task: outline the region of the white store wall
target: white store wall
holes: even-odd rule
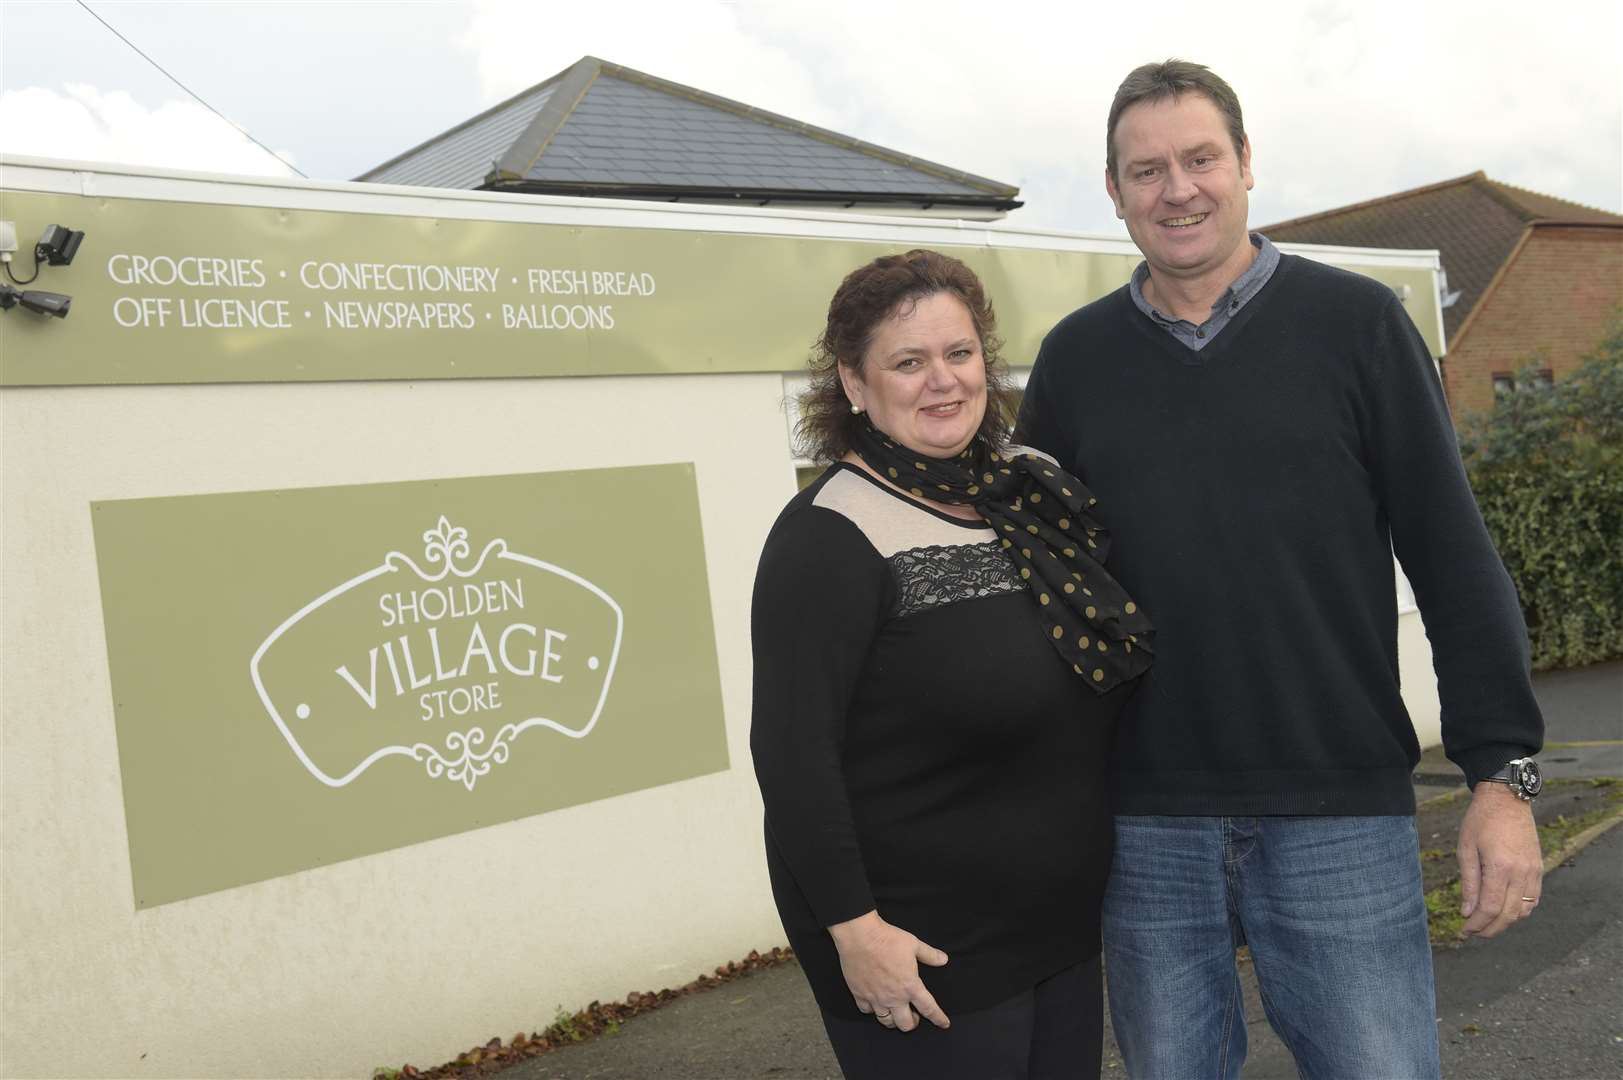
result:
[[[683,983],[716,964],[783,941],[761,858],[761,811],[748,759],[749,681],[748,603],[759,545],[794,484],[775,375],[7,390],[0,391],[4,462],[3,561],[3,679],[4,1037],[0,1076],[360,1076],[385,1063],[438,1063],[491,1036],[546,1026],[554,1009]],[[696,464],[731,770],[137,912],[134,905],[89,504],[94,500],[692,461]]]

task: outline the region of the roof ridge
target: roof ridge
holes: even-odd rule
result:
[[[504,180],[521,178],[531,169],[573,113],[602,72],[604,62],[588,54],[556,76],[556,87],[546,103],[531,119],[525,128],[497,161],[486,178],[486,184]]]
[[[1495,202],[1521,220],[1525,226],[1538,218],[1537,214],[1527,205],[1518,200],[1502,185],[1483,175],[1478,186],[1482,192]]]
[[[1613,218],[1619,223],[1623,223],[1623,215],[1598,207],[1592,206],[1558,196],[1548,194],[1484,176],[1484,180],[1489,186],[1498,190],[1507,198],[1515,202],[1519,210],[1532,215],[1532,220],[1541,221],[1559,220],[1547,217],[1536,208],[1521,201],[1520,196],[1528,195],[1558,203],[1591,213],[1607,215]]]
[[[409,148],[355,177],[355,181],[363,181],[391,166],[513,105],[521,99],[560,79],[574,68],[571,66],[523,90],[461,122]]]
[[[1538,219],[1527,222],[1527,228],[1606,229],[1618,229],[1623,228],[1623,215],[1618,215],[1618,219],[1611,221],[1603,221],[1579,219]]]
[[[982,189],[990,194],[1011,198],[1019,193],[1018,187],[870,143],[757,107],[608,61],[597,60],[602,73],[648,86],[653,89],[689,99],[843,148],[852,150],[940,178]]]
[[[870,190],[858,187],[814,190],[791,187],[705,186],[687,186],[677,189],[641,181],[583,181],[510,179],[488,190],[528,191],[532,193],[586,197],[603,196],[674,202],[720,198],[783,203],[822,204],[887,203],[898,204],[985,207],[1012,209],[1024,205],[1017,200],[995,201],[984,192],[920,194]]]
[[[1479,179],[1486,180],[1485,172],[1479,169],[1473,173],[1338,207],[1273,223],[1267,226],[1260,227],[1256,230],[1265,234],[1270,230],[1296,226],[1366,209],[1370,207],[1471,182]]]
[[[1618,222],[1623,222],[1623,216],[1607,210],[1500,181],[1487,176],[1484,170],[1479,169],[1473,173],[1273,223],[1257,230],[1265,234],[1272,230],[1283,229],[1318,222],[1451,187],[1468,184],[1478,187],[1508,210],[1528,223],[1536,221],[1565,221],[1565,218],[1552,218],[1543,213],[1541,208],[1524,200],[1523,195],[1556,203],[1590,214],[1605,215]]]

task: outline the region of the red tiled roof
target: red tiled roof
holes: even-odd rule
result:
[[[1474,175],[1498,194],[1519,208],[1532,221],[1568,224],[1602,224],[1623,225],[1623,215],[1537,192],[1487,178],[1480,171]]]
[[[1531,223],[1553,221],[1578,224],[1623,225],[1623,216],[1495,181],[1480,171],[1466,176],[1262,227],[1258,231],[1276,241],[1393,248],[1434,248],[1439,250],[1449,289],[1461,292],[1457,303],[1443,311],[1445,333],[1452,338]]]

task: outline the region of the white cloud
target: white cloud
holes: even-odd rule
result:
[[[153,109],[123,91],[103,91],[86,84],[67,84],[62,91],[36,86],[0,92],[0,149],[6,153],[239,174],[279,176],[293,175],[291,170],[203,106],[183,101],[165,101]],[[284,151],[279,154],[291,162],[292,155]]]
[[[1538,6],[1507,0],[1310,0],[1303,4],[1161,0],[1153,5],[1016,2],[991,7],[962,0],[599,0],[594,6],[474,0],[458,5],[214,5],[200,22],[201,6],[129,5],[141,41],[167,35],[165,56],[190,83],[256,131],[277,131],[274,145],[296,144],[311,173],[348,177],[591,54],[951,166],[1020,185],[1027,205],[1010,219],[1022,225],[1121,234],[1102,188],[1104,116],[1116,84],[1137,63],[1176,54],[1210,64],[1239,90],[1256,150],[1252,221],[1278,220],[1484,169],[1497,179],[1615,210],[1623,207],[1623,71],[1615,61],[1621,10],[1615,0],[1578,0]],[[45,66],[37,61],[83,17],[71,4],[31,7],[28,19],[5,17],[5,92],[0,97],[0,149],[12,152],[260,174],[276,174],[276,161],[196,104],[186,101],[109,36],[91,37],[83,54]],[[278,71],[219,69],[220,42],[239,40],[248,14],[274,10],[278,39],[259,51],[282,56],[300,36],[320,45],[293,90]],[[380,40],[378,23],[397,29]]]
[[[998,9],[963,2],[881,3],[870,0],[689,0],[683,4],[603,3],[590,10],[479,0],[462,46],[472,52],[489,103],[538,82],[587,53],[962,169],[1021,185],[1028,205],[1011,219],[1026,225],[1120,233],[1102,186],[1104,118],[1116,84],[1136,64],[1177,55],[1208,64],[1236,86],[1256,148],[1253,222],[1277,220],[1485,169],[1494,178],[1615,210],[1623,203],[1623,79],[1615,59],[1620,16],[1613,0],[1586,0],[1536,7],[1490,0],[1412,3],[1401,0],[1322,0],[1301,6],[1164,0],[1152,6],[1025,3]]]
[[[710,0],[655,4],[605,2],[590,6],[539,4],[509,0],[475,0],[470,24],[458,43],[474,54],[485,106],[492,105],[561,71],[587,54],[815,124],[833,123],[840,118],[806,71],[805,58],[739,27],[737,5]]]

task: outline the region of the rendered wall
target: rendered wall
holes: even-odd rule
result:
[[[795,483],[782,431],[779,377],[745,375],[464,382],[0,390],[4,458],[3,607],[4,1038],[0,1074],[7,1076],[359,1076],[384,1063],[441,1061],[486,1037],[544,1026],[556,1008],[684,982],[715,964],[782,941],[761,858],[760,811],[747,751],[749,685],[748,600],[760,542]],[[647,464],[691,460],[696,469],[731,770],[138,911],[133,901],[116,738],[91,529],[92,500]]]
[[[1398,630],[1398,642],[1400,677],[1404,701],[1422,748],[1438,746],[1442,742],[1439,698],[1429,642],[1418,610],[1400,611]]]

